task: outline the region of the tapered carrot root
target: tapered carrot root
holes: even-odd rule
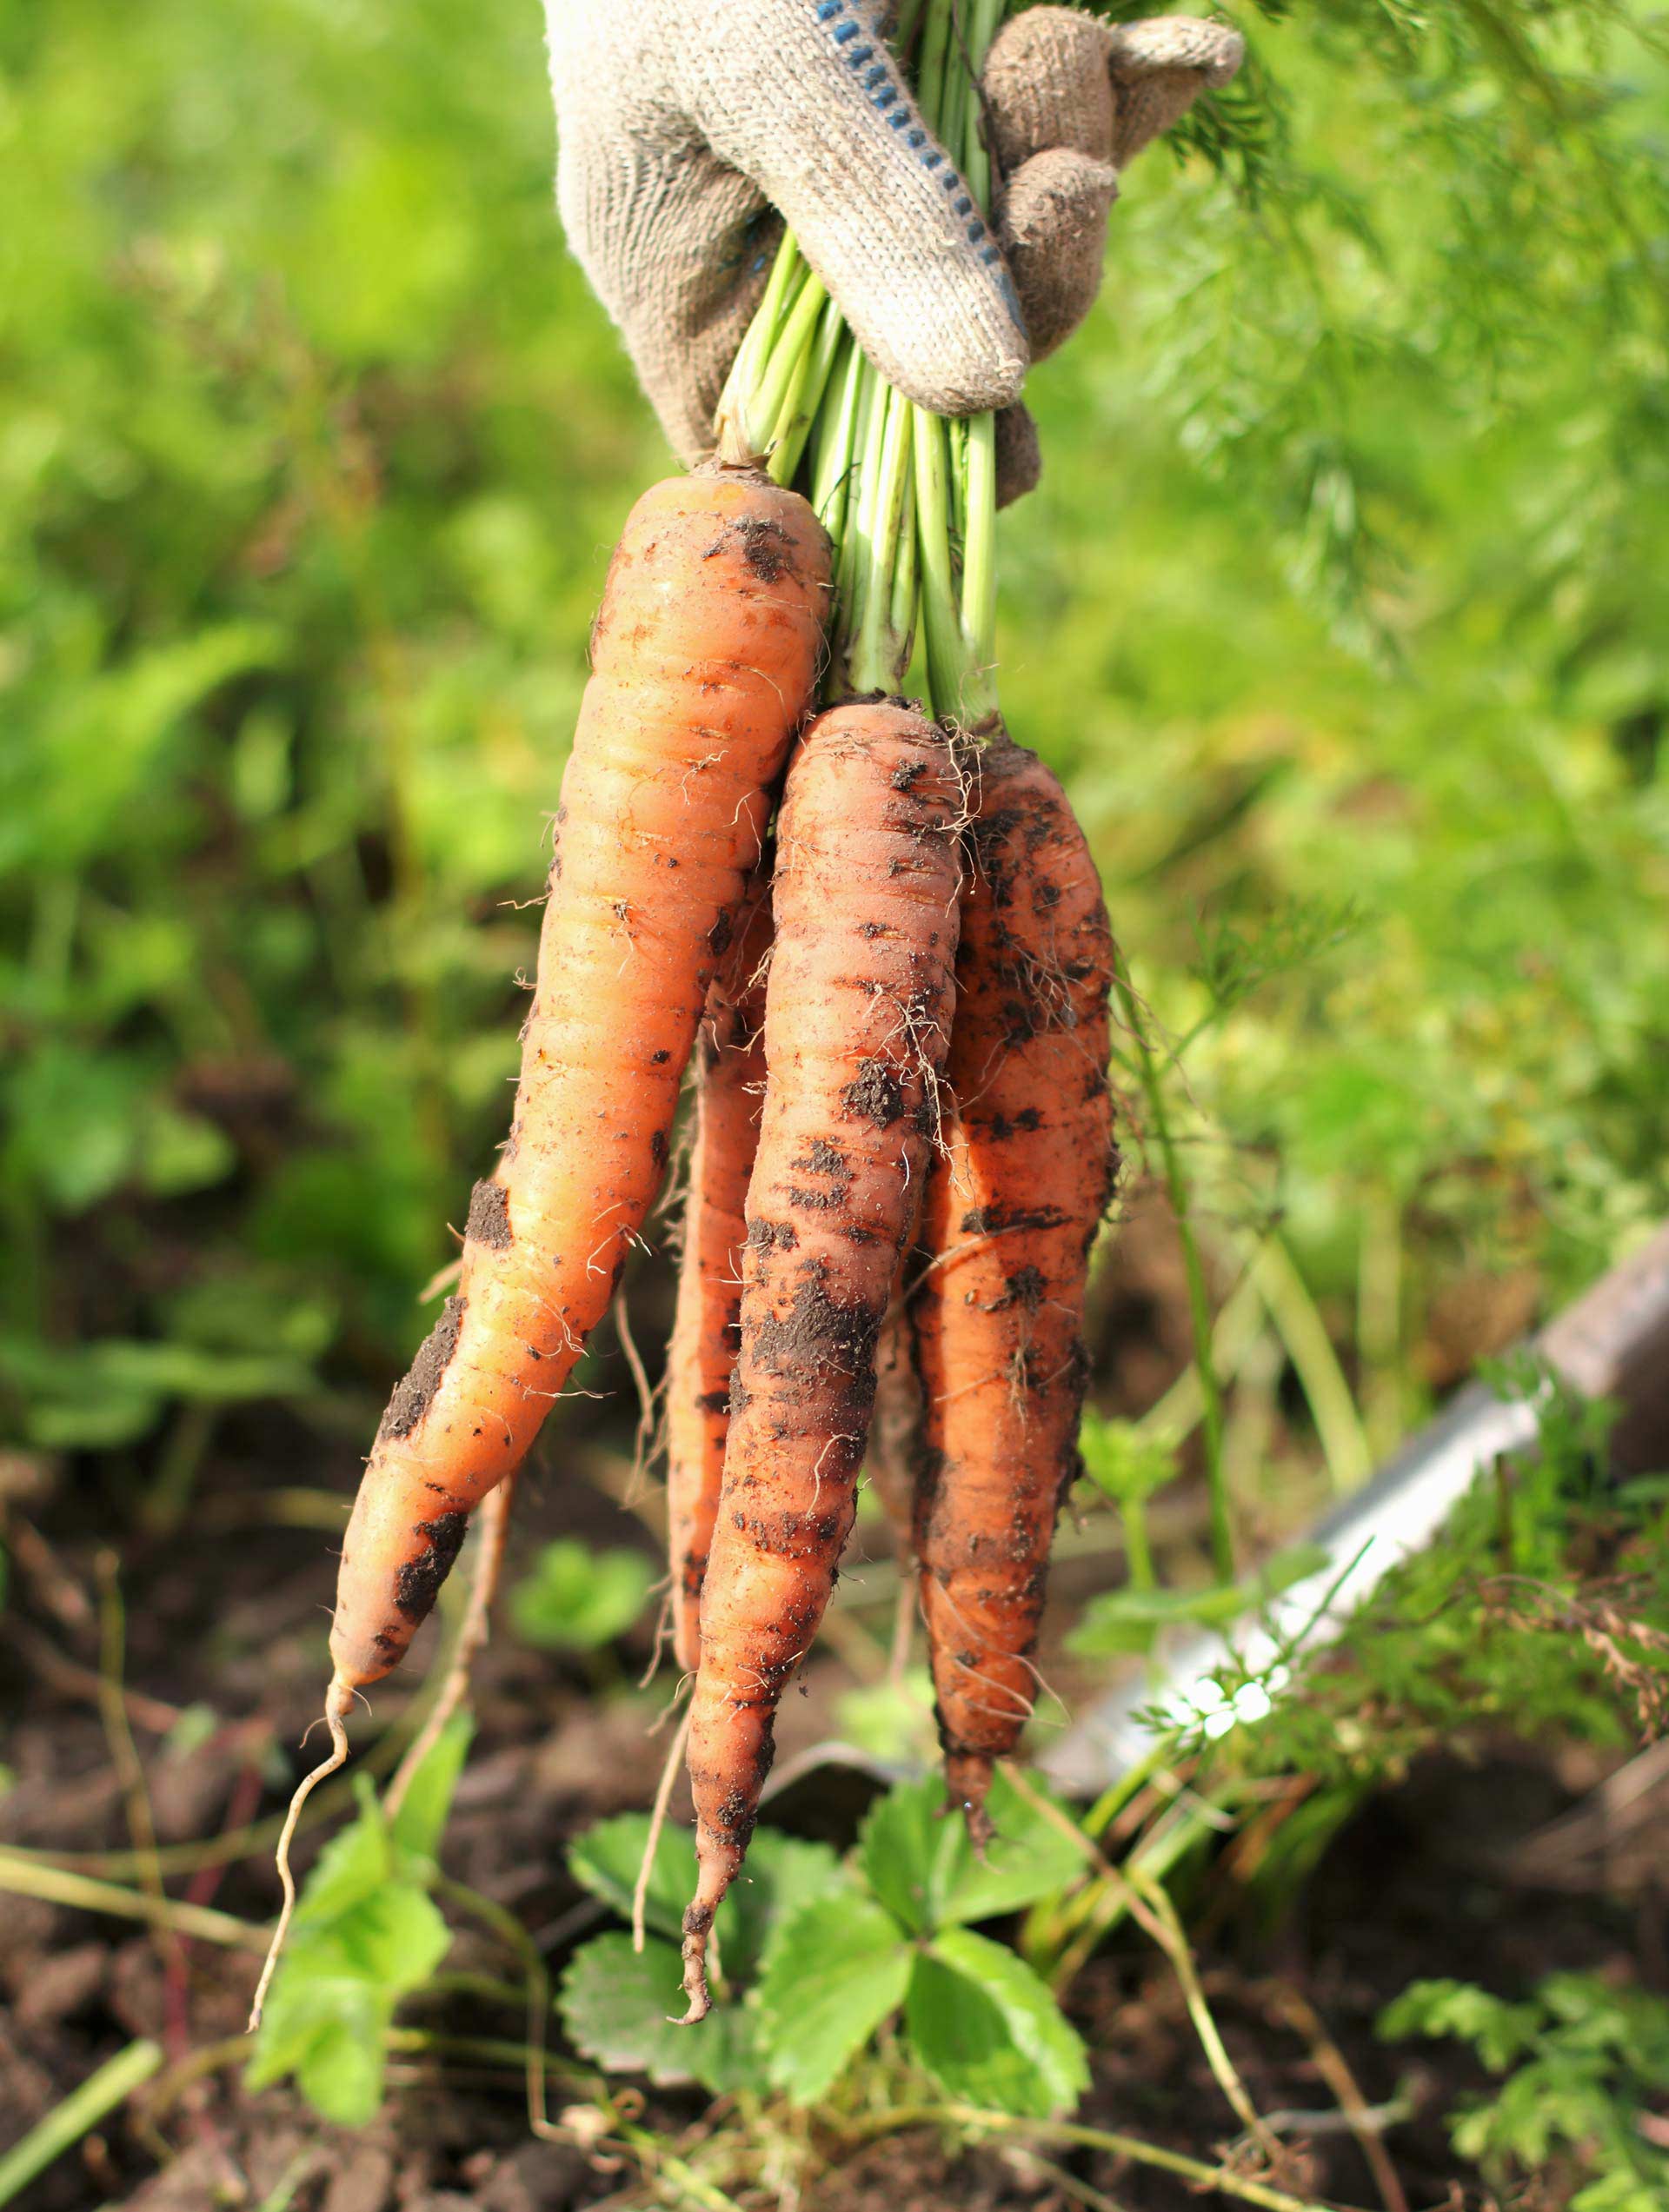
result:
[[[685,1987],[692,2021],[708,2009],[704,1956],[714,1913],[743,1859],[771,1757],[776,1704],[821,1623],[851,1521],[875,1385],[874,1352],[936,1125],[937,1092],[954,1011],[961,790],[947,745],[934,727],[895,702],[862,702],[831,710],[811,726],[792,764],[779,827],[774,951],[764,1028],[768,1085],[747,1210],[741,1325],[720,1510],[701,1601],[701,1664],[692,1704],[689,1763],[697,1824],[698,1886],[685,1918]]]
[[[925,1408],[926,1472],[917,1498],[917,1549],[948,1790],[979,1842],[989,1828],[984,1808],[994,1761],[1013,1751],[1034,1703],[1035,1677],[1029,1662],[1043,1606],[1048,1552],[1059,1505],[1073,1478],[1087,1365],[1081,1334],[1088,1257],[1117,1170],[1107,1074],[1113,946],[1094,865],[1057,779],[1037,758],[1001,735],[981,756],[976,817],[969,833],[976,860],[964,900],[947,1148],[934,1164],[927,1198],[924,1241],[932,1252],[930,1288],[914,1305]]]
[[[774,781],[813,689],[827,606],[828,541],[805,502],[746,471],[721,471],[663,482],[638,502],[615,555],[592,641],[592,668],[568,766],[512,1131],[492,1179],[476,1186],[469,1210],[461,1285],[386,1412],[346,1534],[331,1644],[337,1684],[373,1682],[398,1663],[455,1557],[472,1507],[522,1459],[612,1294],[628,1247],[660,1186],[683,1070],[710,980],[729,938],[747,873],[758,858]]]
[[[717,1510],[729,1419],[729,1392],[740,1342],[741,1272],[746,1198],[758,1139],[766,1069],[763,1037],[765,979],[773,934],[769,885],[761,883],[709,993],[697,1043],[695,1124],[682,1257],[668,1360],[667,1403],[668,1543],[675,1654],[681,1670],[694,1671],[700,1654],[699,1602]]]

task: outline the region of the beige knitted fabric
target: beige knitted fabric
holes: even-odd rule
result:
[[[571,246],[617,324],[670,440],[686,461],[707,448],[721,383],[759,295],[785,216],[867,352],[888,378],[921,404],[948,415],[1007,406],[1016,399],[1030,357],[1049,351],[1088,311],[1099,275],[1102,227],[1121,163],[1180,114],[1202,83],[1224,82],[1240,61],[1235,33],[1183,17],[1112,27],[1056,7],[1034,9],[1006,27],[986,71],[987,124],[1004,185],[994,238],[954,165],[925,126],[880,31],[881,0],[545,0],[559,140],[557,199]],[[1008,496],[1036,479],[1035,440],[1018,421],[1004,435]]]

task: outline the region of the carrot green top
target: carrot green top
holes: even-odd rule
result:
[[[994,724],[995,449],[994,415],[950,419],[926,412],[887,382],[857,345],[839,311],[788,233],[726,386],[717,416],[721,448],[734,457],[761,456],[774,478],[805,490],[834,542],[836,591],[834,646],[825,690],[834,699],[872,690],[922,689],[934,715],[975,733]],[[904,0],[893,44],[914,77],[922,115],[956,163],[982,214],[989,211],[990,161],[981,133],[974,80],[1010,0],[964,0],[953,23],[953,0]]]

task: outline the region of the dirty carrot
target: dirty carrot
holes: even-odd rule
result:
[[[386,1412],[346,1534],[330,1648],[339,1677],[357,1686],[379,1678],[399,1661],[456,1555],[469,1511],[526,1451],[615,1290],[628,1251],[660,1186],[679,1089],[708,986],[729,940],[747,871],[758,859],[773,781],[814,682],[825,611],[827,557],[820,528],[798,496],[728,470],[658,485],[637,503],[615,556],[592,641],[592,668],[563,784],[535,982],[510,1134],[492,1179],[476,1185],[469,1212],[461,1284]]]
[[[675,1321],[668,1353],[667,1408],[668,1545],[675,1656],[681,1669],[693,1671],[700,1657],[699,1601],[717,1509],[729,1418],[730,1385],[738,1350],[745,1201],[758,1139],[765,1075],[763,1034],[765,980],[772,934],[770,884],[761,880],[710,990],[696,1045],[695,1131]]]
[[[701,1663],[693,1698],[688,1757],[697,1823],[698,1890],[685,1916],[685,1988],[692,2022],[707,2012],[706,1950],[715,1910],[743,1860],[771,1757],[775,1707],[823,1617],[851,1520],[874,1390],[874,1354],[937,1121],[939,1082],[954,1012],[961,788],[946,741],[917,714],[892,701],[865,701],[831,709],[809,727],[790,769],[779,827],[773,953],[764,1020],[768,1086],[747,1211],[741,1331],[720,1508],[701,1602]]]
[[[470,1511],[522,1459],[612,1296],[628,1252],[662,1181],[682,1075],[711,977],[729,941],[747,875],[759,859],[775,779],[813,691],[827,613],[829,548],[807,502],[750,470],[720,467],[655,486],[637,502],[615,551],[592,638],[592,666],[567,767],[511,1133],[492,1178],[474,1187],[459,1285],[385,1412],[346,1532],[330,1644],[335,1670],[327,1701],[335,1759],[352,1691],[397,1664],[460,1550]]]
[[[1087,1367],[1081,1334],[1088,1257],[1117,1170],[1107,1077],[1112,942],[1095,867],[1057,778],[1001,731],[980,755],[970,877],[964,900],[945,1146],[931,1172],[923,1233],[929,1269],[914,1310],[925,1406],[925,1468],[917,1494],[916,1541],[948,1787],[977,1842],[989,1831],[985,1805],[994,1761],[1012,1752],[1034,1704],[1035,1674],[1030,1660],[1043,1604],[1047,1558],[1059,1505],[1077,1467],[1076,1438]]]

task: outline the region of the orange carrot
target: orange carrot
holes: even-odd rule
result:
[[[524,1455],[614,1291],[628,1251],[661,1185],[683,1069],[715,965],[728,942],[746,873],[758,859],[774,782],[815,680],[828,593],[828,543],[805,502],[748,472],[727,470],[668,481],[639,500],[615,552],[592,639],[592,672],[568,766],[511,1134],[492,1179],[475,1186],[459,1287],[385,1413],[346,1535],[331,1644],[336,1688],[376,1681],[399,1661],[457,1553],[469,1511]]]
[[[931,1268],[914,1310],[925,1406],[925,1470],[917,1494],[916,1546],[950,1797],[962,1805],[976,1843],[989,1831],[984,1808],[994,1761],[1013,1751],[1033,1704],[1032,1651],[1043,1605],[1048,1552],[1059,1506],[1078,1466],[1076,1440],[1087,1370],[1081,1332],[1089,1252],[1112,1188],[1117,1162],[1107,1078],[1113,946],[1094,865],[1058,780],[1042,762],[1001,734],[980,758],[977,813],[970,833],[976,864],[964,900],[946,1148],[931,1172],[923,1231]]]
[[[741,1331],[720,1508],[701,1602],[701,1663],[690,1714],[689,1764],[697,1821],[698,1890],[685,1916],[685,1987],[692,2021],[708,2009],[704,1957],[714,1912],[742,1861],[771,1757],[775,1706],[824,1613],[850,1525],[875,1385],[875,1345],[912,1219],[914,1186],[926,1169],[954,1004],[961,789],[946,742],[934,727],[898,702],[874,701],[836,707],[812,724],[790,769],[779,828],[774,953],[766,1007],[767,1093],[748,1206]]]
[[[719,465],[655,487],[634,508],[612,561],[591,642],[592,667],[566,772],[512,1129],[493,1177],[473,1191],[459,1285],[385,1412],[344,1538],[330,1647],[335,1668],[324,1705],[332,1751],[297,1790],[278,1851],[285,1901],[251,2015],[255,2025],[295,1904],[288,1844],[304,1796],[348,1757],[344,1724],[354,1691],[396,1666],[461,1549],[470,1511],[522,1461],[613,1292],[662,1179],[683,1072],[715,966],[729,942],[748,874],[759,860],[776,777],[815,688],[828,603],[829,547],[807,502],[751,469]]]
[[[738,1350],[745,1199],[757,1144],[765,1078],[763,1033],[765,977],[773,938],[769,885],[762,880],[709,993],[696,1047],[695,1132],[675,1322],[668,1354],[667,1409],[668,1542],[675,1653],[681,1670],[694,1671],[700,1655],[699,1601],[717,1509],[729,1419],[729,1392]]]

